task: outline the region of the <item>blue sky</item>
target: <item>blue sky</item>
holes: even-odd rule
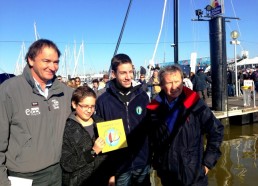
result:
[[[4,71],[13,74],[21,49],[22,44],[24,41],[26,50],[35,39],[34,26],[34,22],[36,22],[38,33],[40,37],[52,40],[56,43],[63,55],[66,48],[70,51],[68,69],[71,72],[74,66],[72,62],[74,50],[79,52],[79,48],[82,42],[84,43],[84,66],[82,63],[82,55],[78,55],[78,74],[84,67],[86,73],[96,73],[109,68],[110,62],[115,50],[116,45],[124,19],[129,2],[129,0],[49,0],[42,1],[28,0],[23,1],[19,0],[2,0],[0,3],[0,72]],[[126,53],[131,57],[137,70],[141,66],[147,66],[152,57],[160,28],[164,1],[162,0],[134,0],[132,4],[131,9],[124,32],[118,53]],[[202,9],[211,2],[208,0],[179,0],[179,60],[190,59],[191,52],[197,52],[197,57],[205,57],[210,56],[209,45],[209,22],[190,21],[195,17],[195,9]],[[240,21],[234,20],[226,23],[227,53],[228,58],[234,58],[234,50],[233,46],[229,44],[230,40],[230,32],[237,29],[240,33],[239,41],[242,43],[237,48],[237,54],[240,55],[242,50],[248,50],[250,58],[258,56],[258,38],[256,34],[258,31],[258,14],[257,10],[258,4],[258,0],[225,0],[225,12],[224,16],[231,17],[239,17]],[[167,9],[163,29],[157,51],[154,59],[155,63],[166,61],[173,61],[174,57],[173,50],[170,46],[173,41],[173,0],[167,0]],[[64,65],[60,64],[59,74],[64,72]]]

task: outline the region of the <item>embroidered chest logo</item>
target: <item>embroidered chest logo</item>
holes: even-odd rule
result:
[[[31,104],[32,108],[28,109],[25,110],[25,114],[29,116],[29,115],[33,116],[40,115],[40,110],[38,106],[39,105],[38,102],[32,102]]]
[[[59,101],[54,99],[52,101],[51,99],[53,109],[59,109]]]
[[[142,113],[142,107],[138,106],[136,108],[136,113],[139,115],[143,114]]]

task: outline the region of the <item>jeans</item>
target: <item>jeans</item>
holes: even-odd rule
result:
[[[116,186],[150,186],[150,167],[148,166],[145,167],[140,169],[134,169],[124,173],[117,175],[116,176]]]
[[[234,96],[234,85],[232,84],[228,84],[228,96]]]
[[[207,93],[207,89],[203,89],[205,90],[201,90],[197,91],[197,92],[201,99],[204,99],[202,100],[206,101]]]
[[[171,173],[173,172],[159,170],[158,172],[157,170],[157,174],[158,176],[161,180],[162,186],[184,186],[187,184],[185,184],[180,180],[178,180],[178,176],[177,173]],[[196,183],[189,184],[192,186],[208,186],[208,178],[206,175],[206,177],[200,180],[196,180]],[[189,185],[188,183],[187,185]]]
[[[254,82],[255,87],[255,91],[258,92],[258,81]]]
[[[36,172],[28,173],[22,173],[10,171],[8,169],[8,175],[17,177],[24,178],[32,179],[33,181],[32,186],[61,186],[62,182],[62,171],[59,163],[54,165],[53,165],[42,170]]]

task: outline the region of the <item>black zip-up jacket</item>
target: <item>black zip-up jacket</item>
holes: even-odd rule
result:
[[[76,119],[73,112],[67,120],[64,132],[62,149],[62,153],[60,162],[63,172],[63,186],[80,186],[84,185],[99,186],[107,186],[110,175],[109,167],[106,163],[107,155],[100,153],[98,156],[94,157],[91,153],[92,148],[97,137],[96,123],[103,121],[103,119],[93,114],[94,125],[94,135],[92,139],[90,135],[84,128]]]
[[[195,92],[196,91],[204,91],[202,90],[207,89],[207,81],[208,83],[212,83],[212,82],[211,78],[206,75],[202,70],[199,70],[195,76],[195,78],[193,82]]]
[[[115,173],[123,173],[132,170],[132,169],[143,168],[149,164],[149,149],[147,133],[146,129],[148,126],[145,120],[146,112],[146,107],[149,102],[149,98],[146,92],[142,90],[141,85],[132,86],[125,99],[121,97],[122,92],[116,88],[115,80],[109,82],[106,92],[101,95],[97,100],[96,109],[96,113],[106,120],[106,121],[116,119],[122,118],[127,140],[128,147],[111,152],[110,153],[112,157],[114,162],[113,166]]]
[[[220,148],[223,138],[224,127],[218,119],[216,119],[209,107],[200,99],[196,92],[195,92],[184,86],[182,94],[178,98],[176,104],[173,108],[178,110],[178,114],[172,133],[169,134],[166,123],[166,118],[170,116],[175,110],[169,110],[169,108],[165,102],[165,93],[162,91],[159,95],[162,101],[158,102],[156,99],[148,105],[148,115],[150,118],[153,126],[152,133],[152,149],[154,153],[153,162],[154,168],[158,171],[167,171],[171,173],[171,179],[175,181],[175,185],[208,185],[207,178],[205,174],[203,166],[209,167],[209,169],[213,168],[221,155]],[[206,148],[204,148],[204,141],[203,136],[206,135],[207,141]]]

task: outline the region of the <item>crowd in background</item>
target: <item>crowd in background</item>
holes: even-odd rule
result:
[[[183,81],[184,85],[194,91],[198,92],[199,96],[205,100],[206,98],[211,96],[211,85],[212,83],[210,73],[204,73],[204,69],[199,69],[196,73],[196,74],[192,72],[188,75],[185,71],[184,73],[184,77]],[[134,79],[135,82],[140,84],[142,85],[142,89],[149,95],[150,100],[155,98],[156,95],[161,91],[159,77],[158,79],[158,74],[160,69],[159,67],[153,68],[151,72],[151,75],[148,79],[146,76],[146,70],[143,70],[143,67],[141,67],[139,79]],[[90,82],[81,82],[81,81],[80,77],[71,78],[67,81],[65,82],[61,76],[59,74],[58,79],[59,80],[64,83],[68,86],[75,89],[80,86],[88,86],[94,90],[97,95],[97,97],[101,95],[105,91],[106,83],[111,79],[112,79],[108,74],[104,74],[102,78],[98,79],[94,79]]]

